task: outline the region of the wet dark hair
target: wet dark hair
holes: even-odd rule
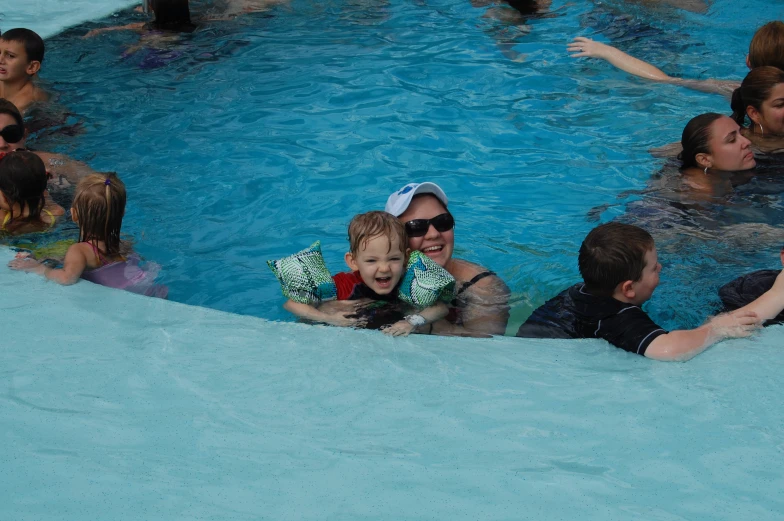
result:
[[[74,198],[73,207],[77,212],[77,216],[79,228],[79,242],[89,242],[96,246],[95,241],[104,241],[107,256],[116,256],[121,254],[121,244],[120,233],[126,205],[126,190],[124,185],[114,172],[91,174],[81,179],[77,185]]]
[[[148,24],[150,29],[177,32],[192,32],[197,26],[191,22],[188,0],[149,0],[151,8],[155,15],[154,20]]]
[[[773,66],[784,70],[784,22],[780,21],[773,21],[764,25],[756,31],[750,43],[749,52],[749,64],[752,69],[764,66]]]
[[[540,8],[536,0],[504,0],[504,4],[505,3],[516,10],[523,15],[534,15],[538,14]]]
[[[636,226],[614,222],[610,222],[596,227],[587,235],[580,248],[578,259],[579,270],[585,283],[586,291],[599,296],[611,296],[620,282],[639,281],[646,265],[645,258],[646,253],[654,248],[654,240],[648,232]]]
[[[24,121],[22,116],[20,112],[16,106],[11,102],[3,98],[0,98],[0,114],[7,114],[13,117],[17,125],[24,127]]]
[[[699,167],[695,156],[701,153],[711,153],[708,144],[711,136],[710,127],[715,121],[725,116],[717,113],[705,113],[691,119],[683,130],[681,142],[682,148],[682,152],[678,155],[678,159],[682,162],[682,168]]]
[[[40,215],[45,203],[44,193],[47,186],[47,175],[44,163],[37,155],[29,151],[20,151],[7,152],[0,160],[0,188],[8,203],[11,208],[9,222],[13,222],[14,218],[13,211],[13,205],[18,204],[23,215],[26,207],[29,213],[25,220],[32,221],[40,219]]]
[[[751,106],[758,110],[761,110],[762,103],[770,97],[772,89],[777,85],[784,82],[784,71],[775,67],[769,66],[763,66],[752,69],[744,79],[739,88],[735,89],[732,95],[731,106],[733,112],[732,117],[738,125],[744,126],[747,115],[747,108]]]
[[[23,43],[28,62],[35,61],[42,63],[44,59],[45,47],[44,41],[38,34],[31,30],[23,28],[13,28],[1,34],[0,39],[9,42],[18,42]]]

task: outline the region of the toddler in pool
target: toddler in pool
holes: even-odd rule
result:
[[[67,249],[62,269],[53,269],[28,256],[20,255],[9,263],[10,268],[40,274],[65,286],[78,282],[80,278],[102,285],[146,295],[166,298],[169,288],[153,283],[159,267],[149,262],[142,268],[140,258],[134,254],[124,255],[129,248],[120,240],[120,232],[126,204],[126,192],[124,184],[114,173],[89,174],[78,183],[71,212],[72,219],[79,227],[79,241]]]
[[[348,232],[350,251],[345,254],[345,260],[351,271],[333,276],[337,289],[337,301],[353,301],[364,299],[375,301],[396,301],[398,287],[405,271],[408,254],[405,228],[399,220],[389,213],[377,211],[356,215],[349,225]],[[329,302],[320,308],[288,300],[284,305],[285,309],[302,318],[338,326],[361,326],[362,319],[351,314],[358,306],[347,307]],[[382,328],[384,333],[394,336],[406,336],[416,328],[431,324],[447,315],[448,309],[444,303],[440,302]]]

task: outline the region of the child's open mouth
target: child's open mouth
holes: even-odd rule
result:
[[[390,277],[377,277],[375,280],[378,286],[385,289],[390,287],[391,285],[392,278]]]

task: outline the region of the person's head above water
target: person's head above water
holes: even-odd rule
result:
[[[16,80],[20,77],[35,75],[39,70],[44,59],[45,45],[41,37],[32,30],[23,28],[14,28],[4,32],[0,36],[0,50],[5,56],[6,62],[0,73],[0,81]]]
[[[751,122],[750,129],[753,133],[763,136],[768,135],[780,136],[784,135],[784,71],[775,67],[765,66],[752,69],[747,75],[739,87],[733,92],[731,106],[733,112],[732,117],[740,126],[744,125],[747,115]]]
[[[578,258],[578,267],[585,284],[586,291],[594,295],[612,297],[619,297],[638,306],[648,300],[658,285],[661,266],[658,261],[653,238],[648,232],[636,226],[614,222],[598,225],[587,235],[580,248]]]
[[[681,143],[683,149],[678,157],[682,162],[682,169],[697,168],[707,173],[708,169],[726,171],[741,171],[753,168],[756,164],[749,140],[740,134],[740,127],[729,117],[714,113],[707,113],[692,118],[687,124],[683,131]]]
[[[110,256],[119,255],[121,246],[120,232],[126,204],[126,190],[123,183],[115,173],[89,174],[81,179],[77,185],[71,210],[72,220],[79,225],[79,242],[103,241],[105,245],[105,253]]]
[[[41,159],[33,153],[28,151],[14,151],[1,154],[0,159],[0,208],[9,214],[8,220],[11,221],[27,212],[26,220],[38,220],[45,203],[44,193],[47,185],[46,169]]]
[[[6,99],[0,98],[0,153],[13,151],[19,148],[24,148],[25,142],[25,135],[24,122],[21,114],[15,105]]]
[[[156,30],[180,32],[189,32],[196,28],[191,20],[188,0],[147,0],[149,9],[154,12],[154,20],[150,22],[149,27]]]
[[[358,271],[365,285],[379,295],[389,294],[396,288],[402,277],[406,264],[406,235],[404,227],[396,217],[386,212],[372,211],[354,216],[348,227],[348,238],[351,250],[345,254],[345,260],[351,271]]]
[[[750,69],[765,66],[773,66],[784,70],[784,22],[780,21],[773,21],[764,25],[756,31],[751,41],[747,58],[747,64]]]
[[[447,209],[448,199],[443,190],[434,183],[426,182],[424,183],[409,183],[389,196],[384,210],[398,218],[404,224],[408,239],[408,247],[412,250],[419,250],[444,268],[452,256],[454,248],[454,220],[451,214]]]

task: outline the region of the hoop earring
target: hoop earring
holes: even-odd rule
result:
[[[707,175],[708,173],[708,166],[705,166],[704,170],[704,174]]]
[[[761,135],[762,136],[764,136],[764,130],[761,124],[762,123],[758,123],[759,127],[760,127]]]

